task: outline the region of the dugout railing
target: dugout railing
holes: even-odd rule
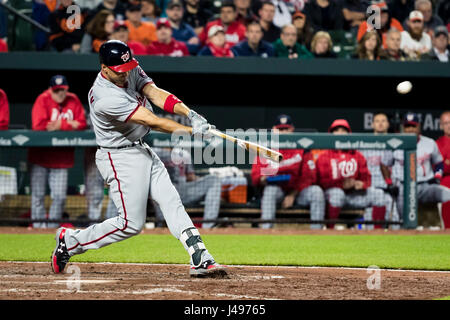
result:
[[[68,197],[65,204],[66,210],[77,209],[76,216],[64,217],[56,222],[71,223],[83,226],[103,219],[93,221],[88,219],[85,213],[86,204],[81,187],[83,183],[83,148],[96,148],[95,138],[92,131],[66,132],[51,132],[24,130],[0,131],[0,225],[27,225],[37,221],[30,218],[30,205],[29,168],[27,161],[27,149],[38,147],[72,147],[76,148],[74,168],[70,169]],[[332,149],[383,150],[401,150],[404,154],[404,178],[403,215],[399,221],[376,221],[385,225],[398,224],[407,229],[417,228],[416,163],[416,139],[414,135],[400,134],[377,135],[362,133],[354,133],[349,135],[339,136],[323,133],[303,133],[281,134],[274,139],[270,134],[260,141],[260,136],[257,131],[233,133],[238,137],[257,142],[273,142],[272,147],[283,149],[302,149],[309,150]],[[220,226],[236,223],[247,223],[258,224],[262,222],[260,204],[257,194],[248,183],[250,194],[246,203],[222,203],[218,219],[211,220]],[[340,223],[349,225],[362,224],[375,224],[370,220],[362,220],[362,209],[344,208],[338,219],[311,221],[307,207],[295,205],[288,209],[277,208],[276,218],[271,222],[278,223]],[[216,140],[214,148],[233,148],[236,152],[231,160],[225,157],[221,163],[202,162],[195,165],[197,172],[206,172],[208,167],[238,166],[248,175],[254,154],[246,152],[244,158],[238,159],[238,147]],[[179,147],[180,140],[163,133],[152,133],[144,139],[152,147],[166,148]],[[203,202],[194,204],[185,204],[187,211],[194,221],[211,221],[202,219]],[[209,144],[203,140],[199,142],[194,139],[190,144],[185,141],[182,147],[190,149],[193,155],[202,153]],[[153,208],[149,206],[147,216],[147,222],[159,222],[153,213]],[[12,191],[5,190],[1,184],[8,180],[11,185],[11,179],[15,185]],[[45,200],[47,209],[51,200],[47,192]],[[104,213],[108,200],[106,195],[102,205]],[[11,172],[5,168],[13,169]]]

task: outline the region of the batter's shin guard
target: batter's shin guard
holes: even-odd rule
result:
[[[373,206],[372,209],[372,219],[375,221],[383,221],[385,218],[386,211],[386,207],[384,206]],[[384,227],[380,224],[375,224],[373,228],[377,229]]]
[[[336,207],[329,205],[327,207],[327,213],[328,219],[335,220],[333,219],[338,219],[340,214],[341,209],[340,207]],[[327,226],[328,229],[334,229],[334,223],[328,223]]]
[[[202,252],[206,250],[206,248],[200,236],[199,232],[196,228],[192,227],[185,230],[181,232],[180,240],[187,251],[191,257],[191,262],[194,267],[199,267],[202,262]]]

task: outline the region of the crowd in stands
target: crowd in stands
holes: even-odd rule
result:
[[[109,39],[120,39],[130,44],[135,55],[189,56],[206,55],[220,57],[254,56],[259,57],[286,57],[292,59],[335,58],[340,57],[367,60],[389,60],[400,61],[437,60],[448,63],[449,58],[450,2],[445,0],[224,0],[220,1],[200,0],[33,0],[33,19],[50,29],[50,34],[38,30],[34,35],[34,49],[62,52],[96,53],[103,42]],[[5,14],[0,11],[0,51],[7,51]],[[70,9],[75,5],[80,7],[77,12]]]

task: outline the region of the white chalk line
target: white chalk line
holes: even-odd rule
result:
[[[267,265],[227,265],[227,267],[232,268],[245,268],[268,269],[278,268],[281,269],[324,269],[365,271],[369,268],[357,267],[345,267],[311,266],[289,266]],[[78,264],[111,265],[115,265],[154,266],[164,266],[168,267],[173,266],[184,266],[188,267],[188,264],[162,264],[154,263],[156,264],[144,263],[127,263],[105,262],[69,262],[73,264]],[[422,273],[450,273],[450,271],[442,270],[425,270],[403,269],[386,269],[380,268],[381,271],[403,272]],[[0,261],[0,262],[13,263],[48,264],[49,262],[18,261]]]

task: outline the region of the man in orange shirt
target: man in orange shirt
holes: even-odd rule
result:
[[[141,4],[130,4],[126,10],[126,15],[127,19],[125,22],[127,26],[129,31],[129,35],[128,37],[129,41],[136,41],[141,43],[145,46],[147,46],[152,42],[157,40],[156,27],[153,23],[149,22],[142,22]]]
[[[386,43],[386,36],[388,31],[393,28],[399,31],[404,31],[404,29],[399,21],[391,16],[387,5],[385,2],[382,2],[371,5],[372,11],[376,13],[380,11],[380,29],[376,29],[382,41],[382,45],[385,50],[387,48]],[[357,37],[358,42],[361,40],[365,33],[369,31],[374,29],[374,26],[369,24],[367,19],[361,23],[358,30]],[[374,24],[377,20],[373,20]]]

